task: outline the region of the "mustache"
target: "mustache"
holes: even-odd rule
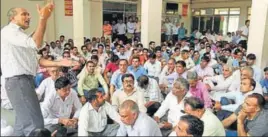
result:
[[[127,87],[132,87],[132,85],[130,84],[128,84]]]

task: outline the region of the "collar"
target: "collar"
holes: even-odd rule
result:
[[[132,92],[127,94],[124,90],[122,87],[122,89],[124,93],[128,96],[131,96],[137,91],[135,87],[134,88]]]
[[[16,24],[12,22],[10,22],[9,25],[10,27],[24,31],[23,30],[20,26],[19,26]]]

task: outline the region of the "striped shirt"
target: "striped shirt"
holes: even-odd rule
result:
[[[29,36],[26,34],[24,32],[19,26],[13,23],[10,23],[1,30],[1,67],[3,75],[5,78],[12,77],[18,75],[31,75],[35,76],[37,71],[38,65],[37,49],[35,41]]]

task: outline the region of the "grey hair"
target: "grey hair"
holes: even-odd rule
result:
[[[189,84],[187,80],[183,78],[180,78],[176,79],[173,85],[178,84],[180,87],[181,88],[185,90],[187,92],[189,89]]]
[[[11,8],[10,8],[7,13],[8,21],[9,22],[12,20],[10,19],[17,15],[17,10],[16,9],[18,8],[13,8],[15,7]]]
[[[227,67],[229,71],[233,72],[233,70],[234,70],[232,66],[226,64],[224,65],[223,66],[223,67]]]
[[[125,110],[125,109],[129,110],[133,113],[138,113],[139,112],[139,108],[137,104],[137,103],[132,100],[127,100],[125,101],[121,104],[119,109],[121,110]]]
[[[187,79],[190,80],[197,80],[198,79],[198,75],[196,71],[188,71],[187,74]]]
[[[254,74],[254,71],[252,67],[247,66],[247,67],[242,68],[242,71],[245,70],[249,72],[252,78]]]

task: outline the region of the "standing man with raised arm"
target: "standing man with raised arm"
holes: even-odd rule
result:
[[[46,60],[42,58],[38,60],[37,55],[37,51],[42,48],[42,43],[46,27],[47,21],[51,14],[54,8],[54,5],[52,1],[50,1],[42,8],[37,4],[37,9],[39,16],[38,26],[32,36],[29,36],[23,32],[29,28],[30,20],[30,14],[26,9],[22,8],[13,8],[8,11],[8,16],[10,23],[1,30],[1,66],[2,72],[6,82],[5,86],[7,91],[7,94],[15,111],[16,118],[14,127],[14,131],[13,136],[28,136],[33,131],[38,128],[44,128],[44,123],[43,118],[37,96],[36,96],[34,84],[34,77],[36,74],[38,63],[43,66],[47,67],[54,66],[67,66],[78,65],[78,63],[70,60],[64,60],[57,62]]]

